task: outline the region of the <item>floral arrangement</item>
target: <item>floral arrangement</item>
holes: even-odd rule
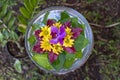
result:
[[[40,26],[39,29],[36,29],[33,36],[35,37],[34,39],[34,43],[32,49],[33,57],[32,57],[34,61],[44,68],[48,69],[54,69],[59,70],[63,68],[70,68],[73,63],[78,59],[82,58],[82,52],[83,48],[85,48],[89,42],[88,39],[85,38],[84,33],[84,28],[85,28],[84,24],[80,24],[78,21],[78,18],[74,17],[70,17],[67,12],[63,11],[62,13],[61,11],[61,17],[58,21],[54,19],[48,19],[49,13],[49,12],[46,13],[44,18],[43,20],[44,26]],[[29,41],[34,38],[32,36],[29,40]]]

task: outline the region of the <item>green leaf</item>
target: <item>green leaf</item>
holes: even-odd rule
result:
[[[38,0],[30,0],[30,3],[34,8],[37,4]]]
[[[48,17],[49,13],[48,11],[45,15],[43,20],[42,23],[46,24]]]
[[[1,46],[4,47],[5,47],[5,46],[8,41],[7,40],[3,40]]]
[[[27,20],[21,15],[19,15],[18,18],[19,22],[25,25],[27,25]]]
[[[21,73],[22,72],[21,63],[18,59],[17,59],[14,64],[14,68],[15,68],[17,72]]]
[[[76,58],[82,58],[83,57],[83,53],[80,51],[78,52],[76,52],[75,55]]]
[[[84,30],[85,28],[85,24],[82,24],[78,23],[78,27],[82,28]],[[84,32],[84,31],[83,31],[83,32]]]
[[[66,11],[64,11],[62,12],[61,13],[61,19],[60,20],[66,19],[71,17],[69,15]]]
[[[40,25],[38,24],[33,24],[32,27],[33,32],[34,30],[41,29]]]
[[[36,54],[32,56],[32,58],[37,64],[38,62],[38,65],[42,66],[44,68],[49,69],[47,70],[52,69],[52,67],[48,60],[47,54],[43,53],[45,54],[37,54],[36,52]]]
[[[65,53],[61,53],[58,58],[57,60],[52,63],[52,66],[58,71],[63,67],[65,60]]]
[[[4,20],[4,22],[8,22],[12,16],[12,11],[9,11],[5,17]]]
[[[59,20],[59,22],[63,23],[69,21],[71,21],[71,18],[67,18]]]
[[[13,18],[9,21],[8,26],[10,28],[13,26],[16,19],[15,17],[11,17]]]
[[[75,59],[75,54],[71,54],[67,53],[66,55],[66,59],[64,64],[64,68],[70,68],[73,63],[74,63]]]
[[[29,13],[26,9],[27,8],[21,7],[20,10],[21,14],[26,18],[29,19],[30,18],[30,14]]]
[[[30,3],[31,0],[24,0],[24,5],[28,12],[31,12],[33,9],[32,5]]]
[[[34,45],[35,41],[36,41],[36,37],[34,35],[30,36],[30,38],[28,40],[30,44]]]
[[[0,31],[0,42],[4,41],[3,40],[3,35]]]
[[[20,32],[25,33],[26,32],[26,28],[24,28],[20,26],[19,25],[18,29]]]
[[[10,34],[10,38],[13,40],[18,40],[18,35],[13,31],[11,31]]]
[[[89,41],[87,38],[84,38],[86,37],[81,34],[75,41],[74,46],[76,50],[76,51],[80,51],[88,45]]]
[[[9,39],[10,36],[8,30],[4,29],[3,32],[3,34],[5,39]]]
[[[0,13],[0,18],[4,17],[6,15],[8,6],[7,4],[4,4],[2,8],[2,11]]]
[[[71,17],[71,23],[72,27],[78,27],[78,18],[77,17],[73,17],[72,19]]]

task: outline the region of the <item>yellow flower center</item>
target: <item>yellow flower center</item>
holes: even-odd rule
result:
[[[63,50],[62,46],[58,43],[57,44],[53,44],[53,45],[52,49],[54,53],[58,55],[60,53],[62,52],[60,51],[64,51]]]
[[[64,41],[63,46],[68,47],[72,47],[74,43],[74,39],[71,39],[71,36],[67,35],[64,40],[63,43]]]
[[[52,47],[52,46],[49,41],[50,40],[44,40],[42,41],[41,42],[41,46],[39,47],[43,48],[44,52],[46,50],[47,51],[51,51]]]

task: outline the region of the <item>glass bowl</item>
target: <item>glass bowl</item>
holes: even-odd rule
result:
[[[67,7],[59,6],[53,6],[55,7],[51,7],[43,10],[38,13],[38,15],[37,15],[32,19],[27,28],[25,38],[25,44],[26,50],[30,58],[35,64],[36,65],[41,69],[47,73],[51,73],[60,75],[65,74],[67,73],[75,70],[84,64],[87,60],[91,53],[93,46],[93,34],[91,28],[89,24],[82,14],[81,14],[75,10]],[[42,67],[35,62],[32,58],[33,55],[30,51],[30,43],[28,41],[29,37],[33,34],[32,27],[31,25],[36,24],[36,23],[42,26],[43,25],[42,22],[43,19],[45,14],[46,14],[47,11],[50,12],[48,18],[48,19],[50,18],[58,20],[60,17],[60,13],[63,11],[69,12],[67,13],[72,17],[78,17],[79,23],[85,24],[86,27],[84,32],[85,36],[89,41],[89,43],[86,47],[86,48],[83,49],[83,57],[80,59],[75,61],[72,66],[68,69],[62,69],[58,71],[54,70],[48,70]]]

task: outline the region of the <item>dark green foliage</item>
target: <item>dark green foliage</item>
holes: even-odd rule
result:
[[[0,7],[0,11],[1,9],[0,14],[0,43],[3,47],[5,45],[8,40],[17,40],[18,38],[18,37],[15,31],[16,25],[15,24],[16,18],[14,16],[14,12],[7,8],[9,8],[9,7],[7,3],[4,4],[4,5]]]
[[[18,17],[19,23],[19,27],[18,28],[20,32],[25,33],[27,26],[30,21],[40,10],[41,9],[39,9],[41,5],[45,3],[45,1],[43,0],[24,0],[23,2],[24,6],[20,7],[19,11],[20,9],[20,15]]]

